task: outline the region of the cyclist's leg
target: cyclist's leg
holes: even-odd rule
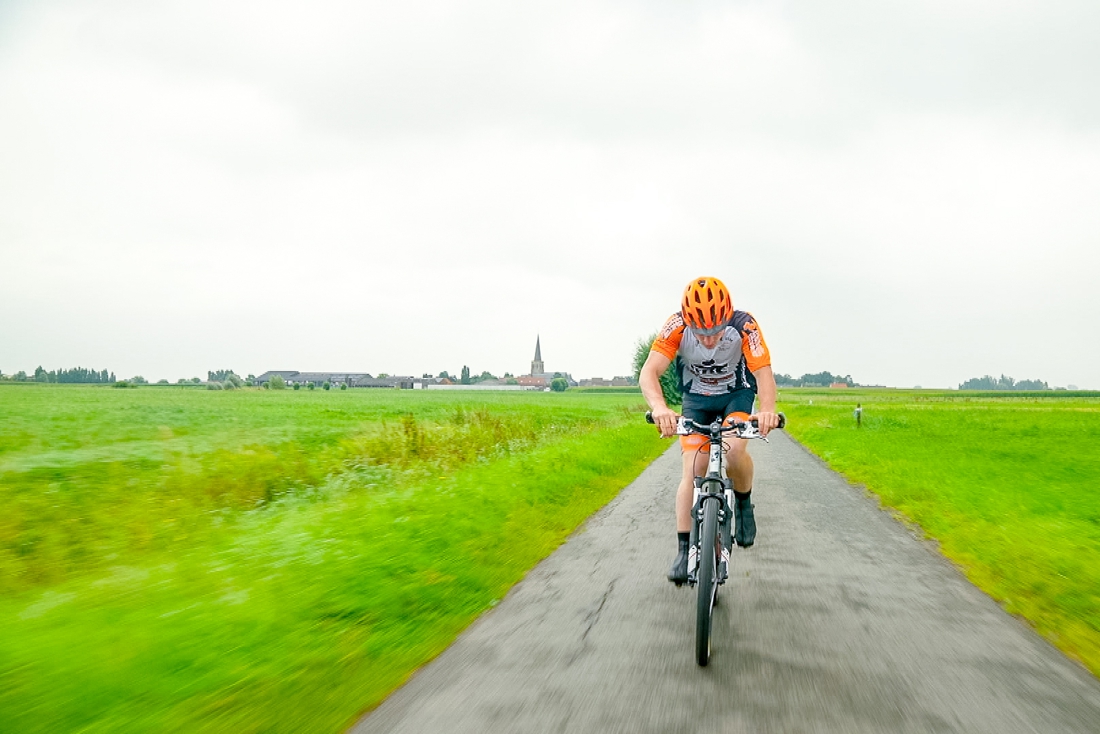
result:
[[[740,494],[747,494],[751,492],[753,487],[754,467],[752,459],[747,450],[748,441],[741,439],[728,439],[726,443],[728,447],[726,455],[727,463],[727,474],[732,481],[735,493]]]
[[[680,482],[677,489],[676,504],[676,512],[677,532],[689,532],[691,528],[691,515],[693,494],[694,477],[701,476],[706,473],[708,456],[706,449],[707,443],[705,438],[697,435],[681,437],[682,467]]]
[[[754,477],[754,467],[752,459],[747,450],[748,441],[739,439],[729,439],[727,443],[726,461],[727,473],[732,482],[734,489],[735,540],[741,547],[750,547],[755,542],[756,526],[751,495]],[[750,390],[740,390],[730,395],[730,401],[727,407],[727,420],[745,420],[752,413],[755,394]]]

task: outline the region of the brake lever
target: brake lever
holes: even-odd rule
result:
[[[742,431],[737,432],[736,437],[741,439],[748,440],[760,439],[769,442],[766,436],[760,433],[758,428],[749,424],[745,424],[746,428]]]

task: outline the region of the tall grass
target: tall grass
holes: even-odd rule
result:
[[[27,553],[8,555],[6,587],[0,598],[0,731],[147,732],[338,732],[429,659],[666,447],[639,419],[637,397],[608,396],[286,392],[218,392],[118,391],[55,387],[12,397],[0,388],[1,429],[19,437],[20,448],[0,454],[3,500],[21,503],[15,538],[37,537]]]
[[[216,526],[221,512],[261,507],[286,494],[321,487],[328,477],[367,466],[388,473],[451,472],[470,462],[491,460],[565,434],[595,427],[622,410],[630,401],[558,399],[547,395],[493,396],[479,399],[419,393],[305,393],[246,391],[218,395],[188,390],[107,391],[103,388],[45,387],[0,390],[0,520],[0,593],[11,593],[110,565],[120,556],[169,550]]]
[[[1100,400],[1058,395],[991,396],[953,392],[852,391],[847,393],[785,390],[782,405],[790,417],[789,432],[851,480],[864,485],[932,536],[974,583],[1002,602],[1008,611],[1025,617],[1045,636],[1100,675],[1100,471]],[[863,402],[863,426],[857,428],[852,412],[856,402]]]

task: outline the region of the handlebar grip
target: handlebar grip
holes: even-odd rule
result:
[[[779,421],[778,428],[783,429],[786,423],[786,417],[783,412],[779,412],[778,415]]]
[[[651,424],[655,424],[651,411],[647,411],[645,414],[645,419],[647,423]]]

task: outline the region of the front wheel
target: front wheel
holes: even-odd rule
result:
[[[703,508],[703,518],[699,535],[699,562],[697,580],[697,620],[696,653],[698,666],[708,665],[711,649],[711,630],[712,614],[717,592],[717,568],[716,559],[718,519],[718,501],[705,501]]]

